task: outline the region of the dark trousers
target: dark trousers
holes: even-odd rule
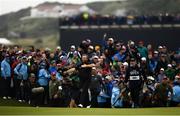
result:
[[[44,88],[43,97],[42,101],[42,105],[47,105],[49,100],[49,87],[47,86],[40,86]]]
[[[89,105],[89,101],[88,90],[91,79],[90,78],[82,79],[80,77],[80,99],[79,103],[83,105],[84,106],[85,106]]]
[[[134,102],[135,107],[140,105],[139,102],[140,88],[138,87],[133,87],[135,88],[130,88],[131,97],[133,102]]]
[[[1,86],[0,84],[1,92],[1,96],[6,96],[4,97],[11,96],[11,90],[10,86],[11,82],[11,78],[9,77],[8,76],[5,80],[3,76],[0,80],[0,82]]]
[[[23,81],[19,79],[15,79],[14,81],[15,85],[16,97],[17,100],[24,100],[28,102],[29,100],[29,95],[30,97],[29,93],[30,95],[29,90],[28,81],[27,80],[23,80]],[[21,85],[22,84],[24,85]]]
[[[50,101],[50,106],[53,107],[62,107],[63,106],[63,102],[61,98],[55,98],[57,99],[52,98]]]
[[[43,93],[31,93],[30,96],[31,105],[34,106],[41,106],[42,105]]]
[[[96,90],[98,89],[91,89],[91,103],[90,101],[91,107],[95,108],[99,106],[98,105],[97,98],[100,92],[98,91]]]

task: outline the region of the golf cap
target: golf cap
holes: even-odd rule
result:
[[[161,68],[160,71],[164,71],[164,68]]]

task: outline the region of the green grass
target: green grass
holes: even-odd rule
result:
[[[25,107],[29,106],[29,105],[25,103],[21,103],[17,101],[12,99],[10,100],[3,100],[1,97],[0,99],[0,107],[7,106],[22,106],[20,107],[24,106],[23,107],[27,106]],[[1,113],[1,112],[0,111],[0,113]]]
[[[139,108],[135,109],[129,108],[122,108],[118,109],[108,108],[89,108],[91,109],[83,108],[57,108],[41,107],[37,108],[35,107],[31,107],[27,104],[23,103],[20,103],[15,100],[4,100],[0,98],[0,115],[157,115],[180,115],[180,107],[166,108]]]
[[[180,108],[152,108],[134,109],[98,109],[92,108],[88,109],[82,108],[83,109],[77,108],[44,108],[26,107],[11,107],[3,106],[5,107],[0,107],[0,115],[36,115],[180,115]]]

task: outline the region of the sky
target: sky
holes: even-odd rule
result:
[[[30,6],[32,7],[44,2],[48,1],[49,2],[55,2],[55,1],[63,3],[76,3],[80,4],[89,2],[100,1],[112,1],[110,0],[0,0],[0,15],[5,14],[11,12],[17,11],[23,8],[26,8]]]

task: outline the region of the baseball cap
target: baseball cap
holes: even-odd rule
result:
[[[146,61],[146,58],[144,57],[141,58],[142,61]]]
[[[94,49],[94,48],[91,44],[88,48],[92,50]]]
[[[114,39],[112,38],[107,39],[110,41],[114,41]]]
[[[71,49],[75,49],[75,45],[71,45]]]
[[[160,71],[164,71],[164,68],[161,68]]]
[[[123,63],[124,66],[128,66],[128,63],[126,62]]]
[[[100,58],[96,55],[92,57],[94,58],[92,59],[98,59]]]
[[[154,51],[154,54],[158,54],[158,51]]]
[[[170,64],[166,65],[170,68],[173,66]]]
[[[56,47],[57,50],[61,50],[61,47],[59,46]]]

